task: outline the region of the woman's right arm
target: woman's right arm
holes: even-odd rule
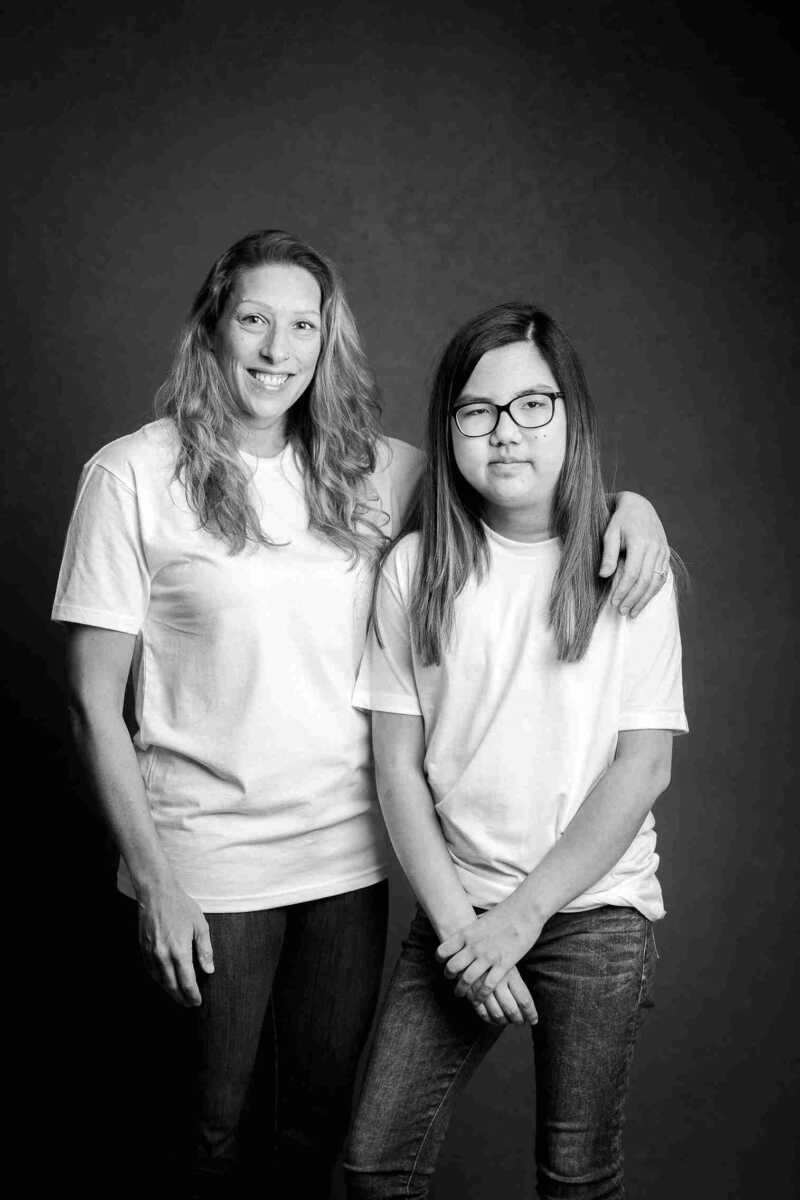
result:
[[[174,1000],[187,1007],[202,1003],[194,968],[194,954],[203,972],[213,973],[213,955],[207,922],[199,906],[179,887],[159,841],[145,792],[136,756],[123,716],[123,702],[135,640],[131,634],[74,623],[68,626],[68,671],[70,718],[74,739],[118,848],[130,872],[139,906],[140,941],[148,970]]]
[[[423,768],[425,747],[423,721],[420,716],[378,711],[372,711],[372,731],[377,787],[384,818],[394,849],[412,888],[442,941],[475,919],[475,913],[459,879],[443,837]],[[480,1015],[498,1023],[536,1021],[536,1013],[532,998],[517,970],[514,966],[483,1006],[476,1006]]]

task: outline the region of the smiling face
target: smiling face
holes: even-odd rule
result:
[[[478,437],[466,437],[458,428],[454,419],[450,421],[453,451],[458,471],[484,500],[483,516],[487,523],[500,534],[522,541],[535,541],[550,537],[553,498],[565,456],[567,427],[563,400],[556,399],[552,421],[539,429],[520,428],[507,412],[502,412],[494,433]],[[532,342],[520,341],[488,351],[479,360],[457,400],[459,406],[467,400],[481,400],[503,405],[533,388],[558,392],[559,388],[545,360]]]
[[[245,446],[261,454],[278,453],[285,440],[286,413],[311,384],[321,348],[321,290],[315,278],[303,268],[288,264],[268,264],[240,272],[216,332],[216,353],[231,388],[245,432]]]

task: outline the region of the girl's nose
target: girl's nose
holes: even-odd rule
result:
[[[500,414],[498,424],[491,436],[491,440],[496,444],[515,443],[520,440],[520,430],[507,411]]]

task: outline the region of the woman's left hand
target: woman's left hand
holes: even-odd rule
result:
[[[653,506],[647,499],[634,493],[620,491],[616,498],[616,508],[603,537],[603,556],[599,572],[602,577],[614,576],[609,603],[634,618],[658,592],[666,579],[670,556],[669,546],[663,526]]]
[[[436,952],[437,960],[445,964],[444,975],[451,979],[459,978],[454,991],[457,996],[469,996],[475,1002],[485,1002],[501,981],[538,939],[543,924],[520,911],[507,900],[496,905],[441,943]]]

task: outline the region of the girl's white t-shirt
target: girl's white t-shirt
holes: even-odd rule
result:
[[[422,666],[412,645],[408,606],[420,543],[416,533],[403,539],[384,563],[377,593],[377,619],[382,645],[371,630],[353,701],[366,709],[423,716],[425,732],[425,773],[448,848],[468,898],[476,907],[489,907],[509,896],[556,842],[591,789],[613,761],[619,730],[646,729],[688,730],[682,696],[680,636],[672,577],[636,619],[625,618],[607,604],[599,615],[587,653],[579,663],[559,662],[548,616],[550,593],[562,552],[559,539],[530,544],[511,541],[486,527],[490,566],[481,582],[472,579],[455,602],[455,631],[439,666]],[[651,920],[664,916],[652,812],[615,868],[564,908],[571,912],[608,904],[634,906]]]
[[[135,634],[133,672],[137,724],[135,747],[156,829],[181,886],[208,912],[243,911],[284,905],[364,887],[384,878],[387,855],[372,776],[368,717],[349,702],[364,642],[374,572],[370,563],[358,561],[309,528],[302,476],[292,448],[269,460],[244,454],[265,532],[281,545],[230,553],[225,542],[200,528],[181,484],[174,479],[178,440],[172,421],[162,419],[104,447],[84,467],[71,520],[53,610],[53,618]],[[390,536],[402,519],[424,460],[419,450],[389,438],[379,445],[379,465],[369,481],[377,519]],[[124,894],[134,893],[123,861],[118,882]]]

